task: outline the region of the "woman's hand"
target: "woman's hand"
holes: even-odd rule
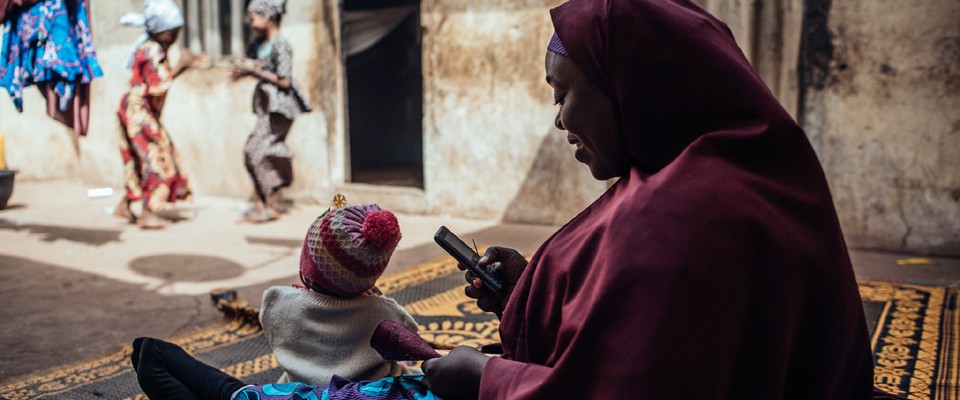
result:
[[[488,312],[499,312],[503,310],[528,262],[520,253],[513,249],[494,246],[487,249],[484,255],[479,261],[480,266],[490,265],[496,273],[503,278],[503,292],[497,295],[485,288],[481,279],[468,270],[465,275],[466,280],[470,285],[465,288],[465,294],[469,297],[477,300],[478,308]],[[459,269],[466,270],[465,266],[458,264]]]
[[[489,361],[489,357],[475,349],[464,346],[455,347],[447,356],[423,361],[422,368],[425,376],[424,381],[428,388],[441,398],[446,399],[476,399],[479,395],[481,378],[485,365]]]

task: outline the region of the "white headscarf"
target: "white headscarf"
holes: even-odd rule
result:
[[[161,32],[182,27],[184,24],[184,19],[181,11],[178,5],[172,0],[145,0],[144,13],[128,13],[121,17],[120,23],[129,26],[136,26],[141,28],[146,32],[138,40],[133,49],[126,63],[126,68],[131,68],[133,63],[135,53],[138,47],[149,38],[148,34]]]
[[[272,19],[276,20],[285,13],[285,8],[286,0],[251,0],[247,7],[247,11],[260,14]]]

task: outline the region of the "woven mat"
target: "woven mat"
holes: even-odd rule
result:
[[[882,282],[860,282],[860,290],[863,298],[876,361],[875,385],[887,391],[907,396],[912,399],[960,400],[959,373],[960,313],[957,309],[958,289]],[[394,298],[415,316],[426,339],[438,343],[477,346],[497,341],[499,322],[491,314],[483,313],[462,293],[464,280],[451,259],[437,259],[382,278],[378,284],[382,291]],[[144,399],[129,363],[130,347],[121,351],[89,362],[65,366],[53,372],[32,377],[0,388],[0,399]],[[237,320],[187,336],[171,339],[199,359],[249,383],[260,384],[275,382],[281,373],[259,326]]]

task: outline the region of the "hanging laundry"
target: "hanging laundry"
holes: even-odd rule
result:
[[[92,43],[88,17],[87,0],[44,0],[32,5],[26,4],[9,10],[2,25],[3,41],[0,51],[0,83],[10,95],[18,111],[23,111],[23,88],[36,84],[48,100],[48,114],[74,129],[78,135],[85,135],[89,111],[88,85],[95,78],[103,75]],[[69,118],[64,114],[73,114]]]
[[[0,0],[0,22],[5,21],[5,15],[9,12],[15,7],[22,7],[31,6],[40,0]]]

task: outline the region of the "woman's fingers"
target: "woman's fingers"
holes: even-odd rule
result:
[[[486,312],[492,312],[500,310],[499,302],[499,298],[496,296],[488,296],[477,299],[476,303],[478,307],[482,310]]]
[[[471,271],[467,270],[464,275],[465,279],[465,280],[468,284],[472,284],[475,279],[478,279],[476,275]]]
[[[475,302],[481,310],[489,312],[498,311],[500,308],[500,296],[494,294],[483,286],[479,279],[474,280],[477,284],[466,285],[464,292],[467,297],[478,300]]]
[[[478,263],[480,265],[487,265],[499,261],[503,259],[504,251],[509,249],[503,247],[497,246],[491,246],[486,250],[484,254],[480,259]]]
[[[474,299],[479,299],[483,297],[489,296],[493,295],[485,289],[476,287],[474,284],[466,286],[464,291],[467,296]]]

